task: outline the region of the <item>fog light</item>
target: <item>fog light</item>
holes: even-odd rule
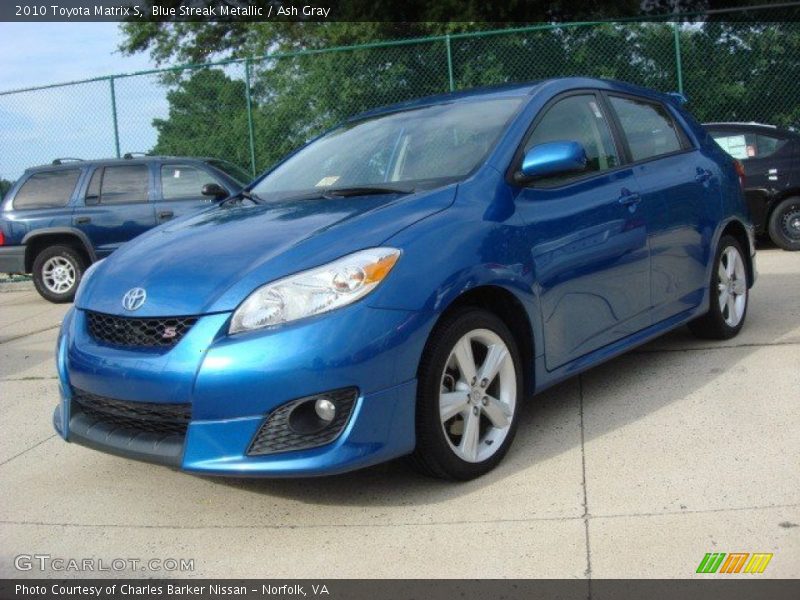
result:
[[[326,398],[321,398],[315,401],[315,411],[318,417],[328,423],[334,419],[336,412],[336,406],[332,401]]]
[[[358,398],[358,388],[345,388],[290,401],[273,410],[262,423],[247,452],[248,456],[256,456],[318,447],[331,443],[343,432],[346,427]]]

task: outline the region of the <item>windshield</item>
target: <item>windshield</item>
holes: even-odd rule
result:
[[[233,179],[238,183],[243,186],[253,179],[253,177],[243,169],[236,165],[230,162],[218,159],[208,160],[209,164],[223,172]]]
[[[394,188],[408,190],[434,187],[465,177],[483,160],[498,138],[504,127],[522,102],[521,98],[498,99],[442,104],[398,112],[345,124],[308,145],[276,168],[253,188],[252,192],[260,198],[269,201],[312,192],[352,188]]]

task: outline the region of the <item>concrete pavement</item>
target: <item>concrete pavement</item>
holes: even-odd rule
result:
[[[309,480],[238,480],[204,479],[66,444],[52,433],[50,415],[58,397],[52,353],[59,321],[67,307],[47,304],[28,288],[0,293],[0,418],[4,423],[0,455],[0,576],[75,576],[79,573],[16,571],[12,563],[18,554],[44,553],[63,558],[194,559],[194,572],[120,572],[124,576],[263,577],[545,577],[557,578],[691,577],[706,552],[774,552],[774,557],[762,577],[799,577],[800,567],[800,255],[768,249],[759,253],[760,280],[752,293],[747,325],[739,337],[724,343],[697,342],[684,328],[548,391],[527,405],[515,443],[503,464],[489,476],[464,484],[445,483],[418,476],[400,461],[343,476]]]

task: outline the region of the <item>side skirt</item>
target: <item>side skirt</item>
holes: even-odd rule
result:
[[[552,371],[546,371],[544,356],[537,357],[535,364],[535,394],[569,378],[618,356],[636,347],[640,346],[673,330],[685,324],[708,311],[708,303],[707,299],[701,306],[679,313],[638,332],[583,356]]]

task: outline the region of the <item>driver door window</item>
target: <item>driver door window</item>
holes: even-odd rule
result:
[[[221,183],[208,173],[192,166],[175,164],[161,166],[162,200],[185,200],[202,198],[202,190],[204,185],[210,183]]]
[[[598,99],[594,94],[570,96],[559,101],[549,108],[540,121],[535,127],[524,147],[525,153],[533,147],[547,142],[564,141],[577,141],[585,149],[588,161],[586,169],[580,173],[561,175],[538,180],[547,184],[562,184],[568,181],[584,177],[588,174],[599,172],[618,167],[621,163],[620,159],[609,124]]]

